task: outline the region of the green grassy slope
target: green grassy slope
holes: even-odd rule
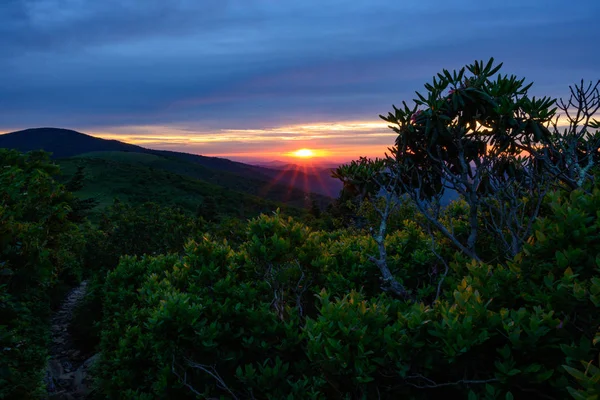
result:
[[[119,162],[158,169],[197,179],[236,191],[297,207],[306,207],[310,205],[310,200],[315,199],[323,208],[333,200],[323,195],[305,192],[299,189],[282,184],[278,184],[274,181],[267,181],[264,176],[251,178],[230,172],[208,168],[196,163],[172,156],[166,156],[143,153],[129,152],[94,152],[80,155],[76,158],[97,159]]]
[[[129,161],[138,160],[143,162],[124,162],[119,160],[119,155],[115,154],[113,159],[79,157],[57,160],[62,169],[64,180],[72,176],[80,165],[85,166],[85,186],[77,195],[83,198],[93,197],[99,201],[94,214],[113,203],[115,198],[132,203],[138,203],[149,201],[164,205],[177,206],[187,211],[194,213],[207,197],[214,197],[217,207],[217,212],[222,215],[241,217],[250,217],[260,213],[273,211],[279,207],[290,215],[302,216],[306,211],[300,209],[229,189],[186,176],[180,175],[148,165],[144,162],[154,159],[152,155],[135,153],[122,153],[131,155],[120,159]]]

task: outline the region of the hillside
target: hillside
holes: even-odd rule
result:
[[[187,153],[145,149],[145,151],[154,154],[177,158],[196,163],[208,168],[234,173],[249,178],[265,180],[279,184],[294,187],[303,191],[316,193],[330,197],[337,197],[342,187],[341,182],[335,179],[331,178],[329,171],[322,169],[315,170],[309,169],[304,170],[300,167],[294,168],[268,168],[263,166],[251,165],[222,158],[201,156]]]
[[[292,186],[278,184],[268,178],[261,179],[252,177],[248,177],[222,170],[207,168],[198,163],[190,162],[172,155],[164,156],[158,154],[131,152],[113,152],[108,151],[87,153],[77,156],[78,159],[99,159],[131,164],[140,167],[146,167],[157,170],[161,170],[196,179],[236,191],[241,192],[262,198],[300,208],[309,206],[313,199],[323,207],[332,202],[330,198],[320,195],[307,193]]]
[[[58,160],[62,170],[64,180],[73,175],[79,166],[83,166],[85,175],[84,187],[76,193],[79,197],[85,198],[94,197],[99,203],[94,211],[95,215],[100,212],[117,198],[125,202],[138,204],[142,202],[150,201],[163,205],[176,206],[194,214],[208,197],[214,198],[218,214],[241,217],[248,217],[256,215],[262,212],[270,212],[280,208],[290,215],[302,215],[304,211],[299,209],[237,191],[232,190],[196,179],[141,164],[98,158],[78,157]],[[130,153],[139,158],[151,158],[156,156],[135,153]]]
[[[147,153],[193,163],[212,170],[233,173],[246,180],[257,181],[263,181],[262,187],[275,184],[298,189],[304,192],[312,192],[331,197],[337,197],[342,183],[329,177],[327,172],[314,174],[296,169],[285,171],[246,164],[216,157],[209,157],[187,153],[149,149],[113,140],[102,139],[71,130],[52,128],[35,128],[0,135],[0,147],[17,149],[23,152],[42,149],[52,153],[54,158],[64,158],[76,156],[92,152],[103,152],[110,151]],[[207,179],[203,176],[193,175],[200,179]],[[295,197],[305,197],[296,193]]]

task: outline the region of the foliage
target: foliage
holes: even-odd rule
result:
[[[387,117],[381,116],[398,135],[389,155],[382,159],[361,158],[337,169],[333,175],[344,183],[344,191],[359,202],[370,201],[379,218],[379,227],[372,234],[378,245],[378,254],[370,259],[378,268],[384,284],[381,288],[406,299],[410,291],[394,277],[389,268],[385,238],[389,230],[388,223],[403,196],[408,196],[421,217],[417,219],[430,236],[432,251],[445,266],[437,284],[440,289],[450,266],[439,254],[440,239],[473,260],[505,262],[517,256],[533,232],[533,224],[543,210],[544,198],[552,188],[571,190],[588,187],[594,183],[594,173],[600,149],[600,123],[592,118],[600,106],[600,83],[572,87],[570,101],[558,103],[570,125],[561,133],[554,118],[557,108],[551,108],[557,102],[550,98],[530,98],[527,93],[531,86],[518,77],[498,74],[502,65],[495,65],[492,58],[488,63],[476,62],[452,73],[445,70],[426,85],[427,94],[418,93],[412,109],[403,101],[403,108],[396,108]],[[456,225],[453,218],[447,218],[442,207],[447,191],[460,194],[465,213]]]
[[[495,66],[492,58],[487,64],[476,62],[452,73],[445,70],[425,86],[426,94],[418,93],[412,108],[405,104],[382,117],[398,135],[388,158],[371,160],[364,158],[337,169],[335,175],[343,181],[345,186],[361,196],[376,196],[382,192],[398,195],[405,193],[410,196],[427,225],[441,233],[460,251],[478,261],[484,248],[482,236],[492,237],[498,249],[496,257],[512,258],[518,253],[532,232],[532,223],[538,215],[545,195],[551,187],[559,186],[573,190],[592,180],[600,144],[599,122],[592,118],[600,106],[598,84],[587,87],[583,84],[571,88],[571,99],[559,105],[570,125],[561,132],[558,121],[553,121],[557,108],[555,100],[545,97],[537,99],[528,95],[531,85],[518,77],[499,74],[501,64]],[[468,235],[461,239],[452,232],[454,227],[444,225],[440,220],[441,207],[446,191],[458,193],[468,206]]]
[[[408,287],[418,289],[417,302],[405,302],[381,293],[375,267],[367,257],[377,244],[368,234],[310,231],[297,222],[277,215],[260,217],[248,222],[245,241],[234,249],[228,243],[208,236],[187,245],[184,257],[125,258],[105,283],[106,305],[102,336],[102,360],[98,367],[100,388],[110,397],[132,398],[163,397],[194,398],[195,391],[204,396],[235,398],[421,398],[440,397],[508,398],[556,396],[562,398],[579,387],[572,374],[590,391],[595,369],[590,367],[578,374],[577,368],[597,355],[590,342],[600,325],[597,275],[600,268],[597,211],[600,190],[587,195],[583,190],[568,196],[555,192],[549,203],[553,213],[535,223],[535,236],[509,265],[482,264],[442,253],[451,266],[440,296],[436,298],[440,261],[430,250],[429,235],[413,222],[405,222],[403,228],[388,235],[389,265],[395,276]]]
[[[596,398],[599,394],[600,290],[600,191],[596,179],[598,125],[588,114],[595,109],[597,86],[573,88],[571,102],[558,102],[558,108],[580,107],[565,132],[552,120],[554,100],[528,98],[525,80],[498,75],[499,67],[478,62],[456,73],[443,71],[416,101],[416,108],[395,109],[386,119],[394,125],[399,138],[387,159],[361,159],[335,170],[345,187],[339,200],[325,209],[316,201],[302,221],[277,212],[244,221],[229,212],[249,198],[204,186],[196,193],[198,182],[146,168],[139,169],[138,188],[127,188],[125,176],[115,187],[138,192],[108,205],[103,198],[93,225],[86,221],[87,206],[68,192],[69,188],[86,197],[80,183],[109,164],[126,172],[133,168],[116,162],[77,171],[64,187],[50,177],[58,172],[44,154],[2,152],[0,220],[0,293],[1,397],[30,398],[39,394],[47,326],[35,323],[49,314],[46,299],[56,285],[88,277],[90,292],[75,317],[75,336],[93,346],[99,342],[100,357],[94,368],[97,397],[133,399],[175,398],[290,399],[416,399],[439,398],[500,399]],[[188,207],[174,208],[172,198],[149,204],[141,193],[156,193],[164,179],[194,196]],[[449,188],[462,196],[455,202],[441,198]],[[251,203],[255,213],[268,203]]]
[[[383,178],[382,173],[386,166],[385,160],[379,159],[371,160],[362,156],[359,160],[354,160],[349,163],[340,166],[332,172],[332,177],[339,179],[343,184],[343,194],[353,198],[358,197],[359,201],[376,197],[381,186],[380,179]]]
[[[75,198],[72,203],[72,207],[70,215],[71,220],[78,223],[82,223],[89,215],[92,209],[96,207],[98,201],[94,198],[89,198],[83,199],[79,198]],[[80,165],[73,176],[66,182],[65,186],[66,190],[72,193],[83,189],[85,185],[84,183],[85,177],[85,166]]]
[[[137,204],[144,202],[154,202],[166,206],[180,207],[193,215],[207,199],[215,200],[216,212],[213,217],[233,216],[238,217],[253,217],[260,213],[273,211],[279,207],[296,216],[300,216],[307,205],[305,199],[306,193],[298,189],[274,182],[264,177],[253,177],[248,173],[244,175],[207,168],[191,160],[187,161],[174,156],[148,154],[132,152],[96,152],[58,161],[66,175],[74,175],[79,167],[85,167],[85,187],[76,193],[84,198],[93,197],[99,200],[99,212],[111,205],[116,196],[122,201]],[[326,203],[331,199],[318,195],[311,195],[321,203]]]
[[[23,155],[15,151],[0,150],[0,253],[0,373],[0,398],[33,398],[43,393],[42,373],[45,366],[48,331],[48,317],[53,293],[64,283],[72,284],[78,281],[83,273],[83,249],[85,245],[82,232],[70,219],[76,199],[51,177],[59,172],[57,166],[50,163],[47,153],[34,152]]]
[[[201,220],[194,219],[180,209],[162,206],[154,203],[144,203],[137,205],[131,205],[117,200],[99,216],[98,228],[87,231],[86,257],[88,268],[86,272],[90,280],[86,296],[75,311],[71,332],[78,345],[91,350],[99,341],[98,324],[101,320],[102,312],[103,285],[107,272],[113,270],[119,262],[120,257],[127,255],[136,256],[164,254],[181,252],[187,239],[203,228]]]

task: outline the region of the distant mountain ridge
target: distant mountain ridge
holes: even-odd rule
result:
[[[106,140],[72,130],[46,127],[47,128],[34,128],[0,135],[0,148],[12,148],[24,152],[41,149],[52,153],[53,158],[67,158],[95,152],[129,152],[151,154],[180,160],[198,164],[209,169],[237,174],[248,179],[263,181],[271,185],[284,185],[298,189],[308,193],[315,193],[329,197],[337,197],[342,186],[340,182],[330,177],[328,171],[304,171],[296,168],[287,170],[275,169],[241,163],[223,158],[211,157],[180,152],[148,149],[143,147],[114,140]],[[185,175],[185,171],[178,171],[178,173]]]
[[[51,152],[54,158],[65,158],[89,152],[98,151],[126,151],[143,152],[145,149],[139,146],[125,143],[115,140],[108,140],[94,137],[86,134],[71,130],[58,128],[33,128],[0,135],[0,147],[16,149],[22,152],[25,152],[42,149],[46,151]]]

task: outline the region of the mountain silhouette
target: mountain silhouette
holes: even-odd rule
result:
[[[72,130],[57,128],[46,127],[28,129],[4,134],[0,134],[0,148],[10,148],[25,152],[36,150],[42,150],[52,153],[52,158],[66,158],[73,157],[88,153],[109,152],[123,152],[142,153],[177,159],[197,164],[210,169],[232,173],[248,179],[265,181],[277,185],[283,185],[307,192],[315,193],[329,197],[336,197],[341,189],[341,182],[330,177],[329,171],[318,170],[308,170],[304,171],[294,168],[286,170],[270,168],[242,163],[223,158],[205,156],[180,152],[148,149],[143,147],[114,140],[103,139]]]
[[[100,139],[86,134],[71,130],[45,127],[43,128],[34,128],[0,135],[0,148],[10,148],[25,152],[36,150],[43,150],[52,153],[53,158],[66,158],[90,152],[101,151],[126,151],[141,152],[145,151],[142,147],[113,140]]]

